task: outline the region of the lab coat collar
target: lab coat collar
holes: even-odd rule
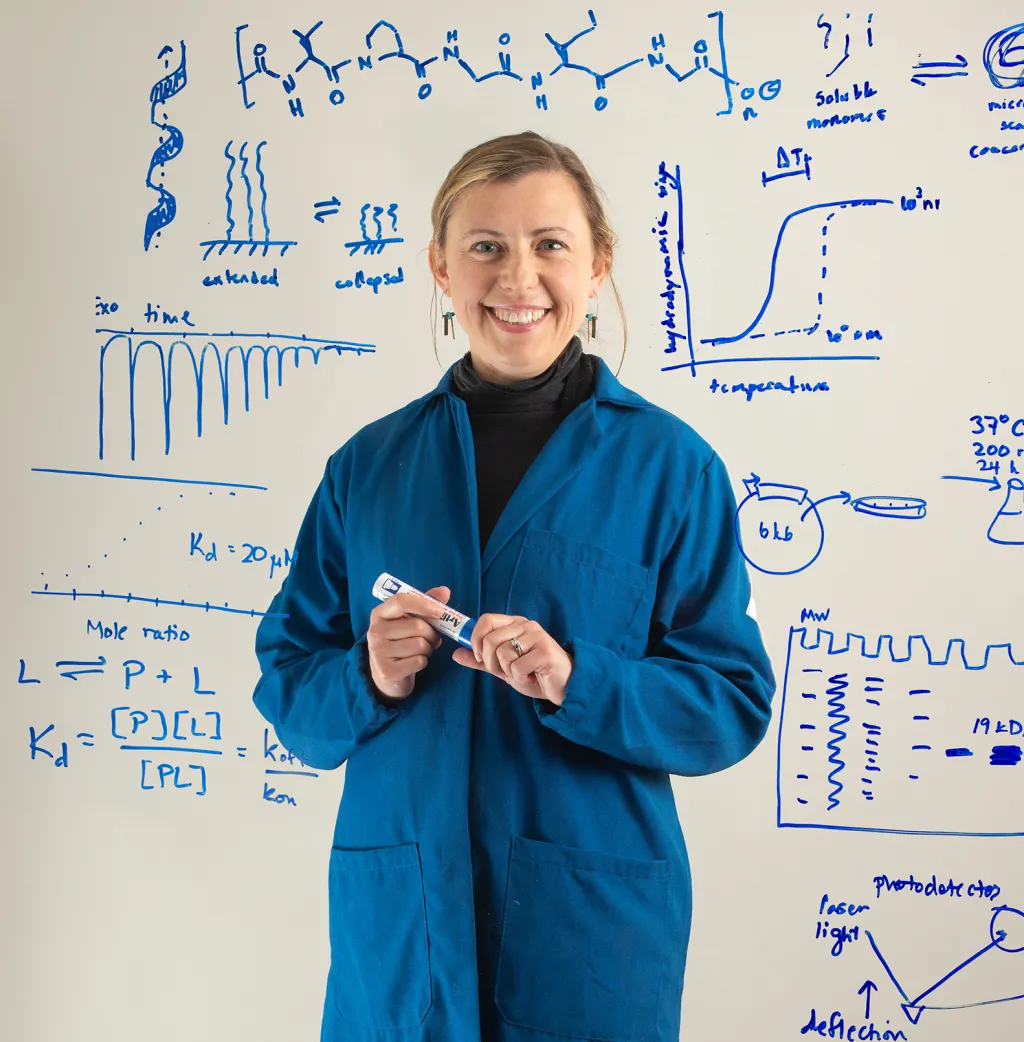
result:
[[[650,407],[650,403],[640,395],[622,385],[613,374],[600,356],[596,356],[596,365],[594,398],[597,402],[606,401],[621,405],[642,408]],[[459,360],[457,360],[446,371],[433,391],[426,395],[425,400],[446,393],[455,396],[452,372]]]
[[[514,491],[494,527],[481,554],[481,576],[485,573],[500,551],[545,503],[580,472],[599,447],[605,432],[599,417],[598,403],[609,402],[615,405],[646,409],[652,404],[619,382],[601,358],[597,356],[594,390],[592,396],[580,404],[562,421]],[[424,405],[440,396],[447,395],[451,415],[455,422],[467,473],[472,477],[475,471],[471,432],[465,402],[453,390],[452,371],[456,362],[448,369],[434,390],[419,400]],[[474,491],[473,517],[476,524]],[[475,489],[475,477],[470,488]]]

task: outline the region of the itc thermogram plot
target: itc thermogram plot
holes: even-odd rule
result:
[[[271,249],[279,249],[279,256],[284,256],[289,247],[297,245],[296,240],[278,239],[272,236],[267,210],[268,196],[261,152],[268,142],[260,141],[253,149],[247,140],[238,145],[236,154],[233,141],[228,141],[223,152],[228,162],[226,174],[226,229],[224,238],[203,241],[199,244],[205,249],[204,260],[216,249],[219,256],[230,248],[235,255],[245,248],[251,257],[258,249],[265,258]]]
[[[684,222],[684,195],[679,166],[670,167],[662,161],[655,183],[662,208],[651,229],[662,257],[663,269],[658,291],[663,303],[661,324],[667,338],[666,354],[679,360],[667,360],[661,371],[687,369],[696,377],[698,367],[743,362],[804,361],[877,361],[883,331],[866,322],[851,322],[829,310],[829,296],[833,288],[832,231],[841,222],[864,220],[864,215],[893,208],[893,199],[869,196],[842,198],[796,208],[783,216],[769,250],[763,288],[759,288],[751,312],[726,327],[706,329],[699,316],[699,308],[691,289],[692,274],[688,272],[687,243]],[[794,268],[799,260],[798,283],[783,290],[787,268]],[[786,297],[788,319],[778,319],[780,297]]]
[[[983,645],[969,652],[963,639],[955,638],[933,648],[921,634],[900,641],[886,633],[870,644],[863,636],[818,630],[813,637],[802,627],[790,630],[779,730],[777,792],[779,826],[885,832],[999,836],[1024,835],[1024,725],[1019,693],[1024,663],[1008,643]]]
[[[102,338],[99,353],[98,455],[102,460],[108,449],[107,427],[109,411],[116,408],[127,414],[127,437],[131,460],[136,460],[138,419],[143,414],[163,425],[162,449],[165,456],[171,452],[173,379],[175,359],[195,393],[195,436],[200,439],[204,432],[204,401],[209,379],[219,397],[219,414],[226,426],[231,418],[232,383],[235,387],[236,411],[238,390],[242,390],[244,412],[250,411],[250,391],[261,388],[263,399],[269,399],[272,384],[281,389],[287,361],[296,370],[302,364],[318,366],[324,353],[361,355],[375,352],[374,344],[313,338],[303,335],[148,331],[97,329]],[[126,380],[125,397],[112,401],[108,392],[111,364],[123,347]],[[152,359],[150,372],[159,372],[159,381],[141,381],[139,369],[144,359]],[[240,367],[240,372],[232,381],[232,366]],[[151,392],[145,394],[140,382]]]

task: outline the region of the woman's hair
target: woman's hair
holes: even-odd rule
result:
[[[467,189],[478,183],[513,182],[530,173],[541,171],[561,172],[569,176],[577,187],[591,233],[595,255],[606,262],[610,282],[622,322],[623,336],[623,358],[626,347],[626,317],[611,269],[617,239],[606,218],[600,191],[578,155],[569,147],[552,141],[532,131],[496,137],[477,145],[464,153],[451,169],[436,193],[431,212],[434,244],[443,251],[449,219],[458,200]],[[436,332],[437,286],[435,281],[431,304],[431,327],[435,353],[437,358]]]

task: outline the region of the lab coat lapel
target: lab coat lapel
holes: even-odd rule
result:
[[[558,492],[577,475],[597,448],[604,435],[597,418],[595,397],[591,396],[561,422],[530,466],[504,508],[484,548],[481,563],[481,576],[485,575],[489,566],[517,531]],[[492,465],[501,466],[501,459],[496,459]]]

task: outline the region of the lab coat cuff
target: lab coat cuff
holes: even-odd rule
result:
[[[567,735],[586,712],[589,693],[594,690],[594,683],[602,671],[600,666],[594,659],[592,652],[601,650],[592,645],[571,638],[561,645],[574,661],[562,703],[556,706],[546,699],[534,699],[534,708],[539,720],[547,727]]]
[[[357,694],[355,704],[366,720],[366,729],[363,734],[371,734],[398,715],[408,700],[406,699],[385,702],[379,694],[370,674],[368,651],[368,646],[365,639],[355,643],[349,651],[349,666],[353,665],[357,680],[355,687]]]

